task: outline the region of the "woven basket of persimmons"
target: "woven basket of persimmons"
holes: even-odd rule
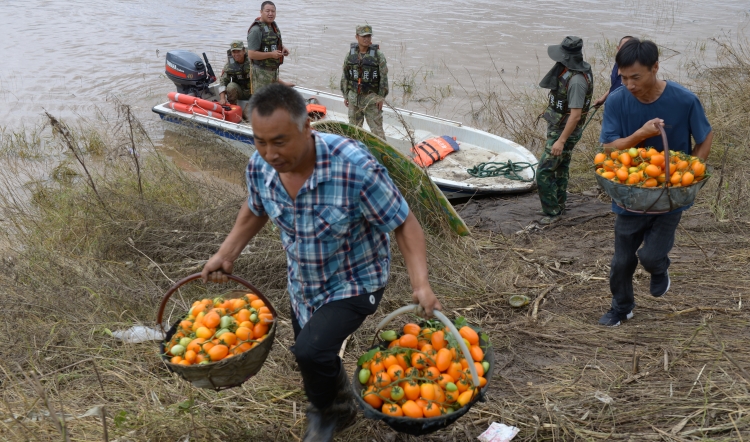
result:
[[[168,369],[197,387],[220,390],[240,385],[260,370],[271,349],[276,331],[276,312],[271,303],[258,289],[248,282],[233,275],[225,275],[231,280],[245,287],[238,290],[232,290],[213,297],[206,297],[193,302],[187,312],[180,316],[167,332],[165,340],[160,343],[160,353]],[[171,296],[188,282],[198,280],[201,275],[197,273],[180,280],[171,287],[162,300],[157,317],[157,323],[162,324],[166,305]]]
[[[693,203],[698,191],[711,175],[703,159],[680,152],[666,149],[662,152],[652,148],[634,148],[597,153],[594,159],[595,175],[598,183],[609,196],[622,208],[637,213],[664,213]]]
[[[359,358],[353,381],[354,388],[365,416],[371,419],[381,420],[396,431],[418,436],[428,434],[448,426],[465,414],[478,401],[483,399],[494,369],[494,354],[487,335],[480,329],[470,324],[463,318],[457,318],[453,323],[439,311],[434,312],[436,319],[428,320],[417,317],[394,329],[384,329],[396,316],[415,312],[416,306],[410,305],[392,312],[378,325],[372,348]]]

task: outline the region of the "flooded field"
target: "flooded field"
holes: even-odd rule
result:
[[[281,70],[283,78],[311,88],[337,91],[343,59],[357,24],[366,22],[374,26],[374,43],[379,43],[389,62],[392,99],[397,105],[464,121],[471,108],[471,92],[505,81],[513,88],[533,87],[552,62],[546,56],[546,45],[559,43],[566,34],[584,37],[587,58],[607,53],[607,45],[627,34],[650,37],[662,46],[666,60],[664,74],[678,77],[684,59],[713,36],[738,33],[749,22],[750,6],[743,0],[573,1],[433,1],[428,8],[419,3],[312,0],[303,2],[277,2],[277,20],[291,53]],[[247,28],[256,16],[260,3],[230,0],[218,4],[172,0],[107,2],[99,0],[45,1],[5,0],[0,25],[4,35],[0,48],[4,65],[0,75],[0,127],[13,128],[36,121],[44,110],[66,119],[93,116],[95,106],[106,107],[107,97],[115,94],[138,109],[146,124],[157,121],[149,108],[165,99],[173,84],[163,76],[165,53],[178,48],[207,54],[218,74],[225,60],[225,51],[232,39],[245,39]],[[599,63],[595,70],[606,77],[609,67]],[[163,133],[155,129],[154,136],[158,140]]]

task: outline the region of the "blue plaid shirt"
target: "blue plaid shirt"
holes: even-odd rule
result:
[[[314,171],[301,188],[295,200],[291,199],[280,180],[278,173],[256,152],[250,158],[246,172],[246,179],[249,192],[248,205],[251,211],[258,216],[268,215],[281,232],[282,244],[287,256],[288,287],[294,312],[301,327],[309,320],[315,310],[329,302],[373,292],[387,285],[390,267],[390,244],[389,233],[401,225],[409,214],[408,205],[388,175],[387,170],[379,164],[361,143],[341,136],[313,131],[316,151],[316,165]]]

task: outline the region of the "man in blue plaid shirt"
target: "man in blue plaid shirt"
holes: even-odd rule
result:
[[[388,279],[391,261],[389,232],[393,231],[405,261],[413,290],[412,299],[423,308],[428,317],[441,306],[428,283],[425,240],[422,229],[384,167],[380,165],[361,143],[341,136],[316,132],[311,129],[304,100],[295,90],[275,83],[254,94],[250,103],[251,119],[257,151],[250,159],[246,173],[249,197],[241,207],[235,225],[216,254],[209,259],[203,270],[203,280],[226,282],[225,273],[231,273],[234,261],[252,237],[271,219],[281,232],[282,244],[287,254],[288,290],[290,294],[295,344],[291,347],[301,371],[307,396],[311,403],[307,410],[308,424],[304,441],[332,441],[334,431],[347,427],[356,415],[356,406],[347,375],[337,354],[344,340],[360,326],[366,317],[376,311]]]

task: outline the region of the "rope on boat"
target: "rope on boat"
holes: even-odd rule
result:
[[[531,164],[526,162],[520,162],[514,163],[509,159],[507,163],[491,162],[484,162],[466,170],[471,176],[479,178],[485,178],[502,176],[507,179],[525,182],[530,182],[535,180],[535,175],[536,171],[535,167],[538,163]],[[591,121],[600,107],[595,107],[593,111],[584,125],[581,131],[582,133]],[[528,168],[532,169],[532,177],[529,179],[524,179],[519,173]]]
[[[508,179],[524,182],[531,182],[535,180],[536,167],[537,163],[519,162],[514,163],[510,159],[506,163],[494,162],[484,162],[466,170],[471,176],[479,178],[485,178],[501,176]],[[520,174],[527,169],[531,169],[532,175],[530,179],[523,178]]]

